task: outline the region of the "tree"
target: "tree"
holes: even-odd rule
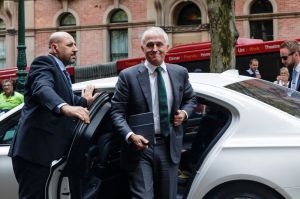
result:
[[[236,61],[235,56],[235,44],[238,37],[238,34],[235,23],[234,0],[207,0],[208,8],[208,15],[210,23],[211,45],[211,49],[210,68],[211,72],[222,72],[229,69],[235,68]]]

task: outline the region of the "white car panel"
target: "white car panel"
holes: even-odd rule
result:
[[[188,194],[187,198],[192,199],[197,199],[202,198],[210,191],[216,187],[232,181],[241,180],[258,182],[274,189],[285,198],[290,199],[296,199],[300,198],[300,158],[298,158],[300,154],[300,119],[294,116],[265,103],[253,98],[224,87],[231,84],[241,81],[254,79],[250,77],[239,76],[235,70],[230,70],[221,74],[207,73],[190,73],[190,79],[196,95],[223,106],[231,112],[231,122],[221,137],[210,150],[204,159],[200,167],[197,171]],[[13,187],[17,187],[15,180],[6,178],[2,171],[7,171],[8,167],[11,167],[11,162],[7,156],[8,147],[0,146],[0,192],[5,194],[3,187],[7,186],[2,179],[7,179],[8,184]],[[114,88],[118,77],[108,78],[78,83],[73,85],[73,90],[82,90],[86,85],[91,84],[101,91],[101,89]],[[22,105],[17,108],[12,110],[4,115],[0,116],[1,121],[15,112],[21,109]],[[11,199],[16,198],[16,192],[11,195],[6,195]],[[56,185],[52,184],[54,190]]]

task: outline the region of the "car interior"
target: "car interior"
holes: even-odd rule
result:
[[[62,175],[61,184],[64,177],[68,177],[72,198],[81,198],[88,199],[92,198],[123,199],[129,198],[128,187],[125,173],[119,166],[120,148],[123,143],[113,128],[110,116],[110,99],[113,94],[113,90],[109,89],[106,91],[102,90],[101,94],[90,108],[91,123],[88,125],[78,122],[77,126],[74,132],[74,138],[68,154],[66,156],[67,163]],[[207,154],[223,134],[231,122],[231,114],[229,110],[218,104],[197,95],[197,101],[198,103],[193,114],[184,124],[184,138],[183,142],[182,155],[178,172],[178,199],[186,197],[196,173]],[[10,143],[13,134],[17,123],[17,119],[9,125],[3,126],[1,121],[0,146],[6,144]],[[16,117],[20,117],[20,114],[16,114]]]

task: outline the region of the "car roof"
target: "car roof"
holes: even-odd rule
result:
[[[252,77],[243,76],[239,75],[238,71],[234,69],[230,70],[228,70],[222,73],[189,73],[190,82],[194,85],[195,84],[203,84],[210,85],[216,87],[223,87],[230,84],[241,81],[249,79],[252,79]],[[101,90],[101,88],[114,88],[116,83],[118,79],[117,75],[116,77],[104,78],[76,83],[72,85],[73,90],[76,91],[84,89],[87,85],[94,85],[96,89],[97,88]],[[21,109],[23,107],[23,103],[4,114],[0,115],[0,121],[1,121],[5,118]]]
[[[72,89],[76,91],[76,90],[80,90],[84,89],[87,85],[94,85],[96,89],[97,88],[114,88],[117,81],[118,77],[112,77],[108,78],[104,78],[93,80],[86,81],[73,84],[72,87]]]
[[[205,84],[213,86],[222,87],[236,82],[243,81],[249,79],[254,79],[251,77],[243,76],[239,75],[238,70],[232,69],[226,71],[222,73],[189,73],[189,79],[192,84]],[[84,88],[85,88],[85,86],[90,84],[95,86],[97,88],[114,88],[115,85],[118,77],[111,77],[109,78],[105,78],[87,81],[73,84],[73,90],[80,90]]]
[[[232,69],[233,70],[228,70],[222,73],[189,73],[189,79],[192,84],[204,84],[213,86],[218,87],[223,87],[227,85],[242,81],[254,78],[250,77],[239,75],[238,70]]]

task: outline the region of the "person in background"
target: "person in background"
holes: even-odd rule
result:
[[[290,77],[289,86],[287,86],[293,90],[295,90],[300,91],[299,85],[300,65],[300,57],[299,42],[295,40],[285,40],[280,46],[280,56],[282,64],[289,69],[290,74],[292,74]]]
[[[15,176],[19,185],[19,199],[41,199],[45,198],[45,187],[47,179],[49,175],[51,163],[63,157],[67,151],[73,139],[73,132],[78,118],[85,123],[90,123],[88,107],[95,99],[99,95],[98,93],[93,95],[94,87],[89,84],[83,92],[82,97],[73,94],[71,80],[65,68],[68,64],[73,64],[76,60],[77,47],[73,37],[68,32],[54,32],[49,38],[49,54],[46,56],[40,56],[34,59],[31,65],[25,85],[25,102],[22,110],[20,119],[10,148],[9,155],[12,159],[12,163]]]
[[[260,73],[258,69],[259,65],[259,61],[255,58],[254,58],[250,60],[249,65],[249,69],[246,70],[244,74],[246,76],[248,76],[258,78],[260,79],[261,77]]]
[[[287,67],[282,67],[281,69],[280,67],[280,72],[276,79],[276,81],[274,81],[274,83],[282,86],[288,87],[289,83],[289,75],[290,77],[289,71]]]
[[[164,30],[158,27],[153,27],[148,29],[143,33],[141,41],[141,49],[145,55],[146,61],[142,63],[121,71],[112,100],[111,117],[117,133],[121,136],[124,141],[121,153],[121,167],[125,169],[128,176],[131,199],[152,199],[156,198],[165,199],[175,199],[177,192],[177,175],[181,154],[183,135],[183,130],[182,123],[190,117],[196,104],[195,94],[189,80],[188,71],[183,67],[178,65],[165,63],[164,59],[169,46],[168,41],[168,37]],[[154,144],[148,140],[143,136],[132,131],[125,117],[148,112],[153,112],[154,126],[154,132],[151,133],[155,138]]]
[[[0,95],[0,112],[6,112],[24,102],[24,97],[21,93],[14,91],[13,85],[13,81],[9,79],[6,79],[2,81],[2,87],[3,91]]]

